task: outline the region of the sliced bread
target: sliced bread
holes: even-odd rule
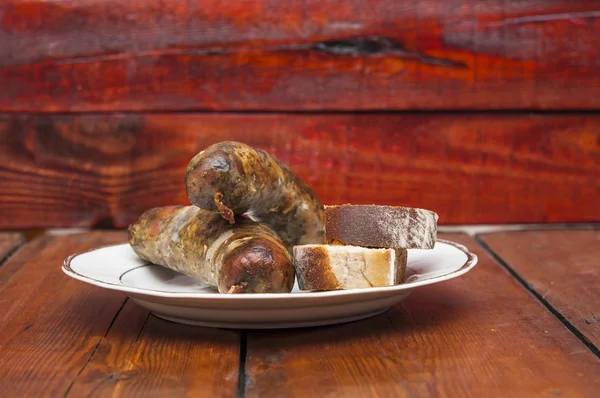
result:
[[[435,212],[423,209],[392,206],[366,205],[352,205],[347,204],[336,206],[325,206],[326,239],[328,243],[380,248],[425,249],[432,249],[435,244],[437,233],[437,224],[438,216]]]
[[[293,247],[294,264],[300,289],[311,291],[321,291],[390,286],[403,283],[406,273],[407,251],[402,249],[373,249],[353,246],[333,245],[302,245]]]

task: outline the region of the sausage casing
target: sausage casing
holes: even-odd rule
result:
[[[224,293],[282,293],[291,291],[294,281],[294,270],[290,254],[279,237],[266,226],[244,218],[237,218],[235,224],[230,224],[218,214],[209,212],[194,206],[167,206],[149,210],[140,216],[138,220],[129,226],[129,242],[134,251],[143,259],[185,274],[200,280]]]
[[[227,141],[213,145],[196,155],[189,163],[185,178],[187,194],[191,203],[204,209],[214,212],[219,212],[233,223],[233,216],[245,214],[255,221],[265,223],[279,235],[290,251],[296,245],[324,243],[324,207],[307,183],[300,178],[285,165],[262,150],[255,149],[243,143]]]

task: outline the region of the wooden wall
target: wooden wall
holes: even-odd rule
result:
[[[5,0],[0,6],[0,228],[40,228],[64,226],[127,225],[148,207],[186,202],[182,174],[189,159],[208,144],[227,139],[240,140],[272,152],[306,179],[325,203],[376,203],[426,207],[438,211],[441,224],[600,221],[600,5],[600,1],[468,0],[379,1],[339,0],[205,2],[189,1],[136,2],[109,0]]]

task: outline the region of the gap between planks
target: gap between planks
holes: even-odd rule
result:
[[[600,223],[550,223],[546,224],[513,224],[467,225],[441,225],[437,228],[439,233],[462,233],[475,238],[480,234],[484,234],[496,232],[530,231],[540,230],[595,230],[600,229]]]
[[[8,249],[4,252],[0,251],[0,266],[7,262],[17,251],[20,248],[26,243],[26,241],[23,235],[18,233],[9,233],[9,235],[14,235],[14,242],[9,241],[9,245]]]
[[[503,225],[470,225],[448,226],[440,226],[437,232],[444,233],[456,232],[465,234],[474,238],[476,242],[480,247],[497,261],[499,265],[507,271],[523,288],[534,296],[548,310],[595,355],[600,358],[600,351],[570,322],[536,291],[531,288],[521,276],[517,273],[499,256],[484,242],[479,238],[479,234],[498,232],[536,230],[593,230],[600,229],[600,223],[584,223],[580,224],[525,224]],[[248,342],[248,331],[241,331],[240,350],[240,363],[238,377],[238,388],[236,398],[244,398],[246,392],[247,380],[246,369]]]
[[[497,261],[499,265],[505,269],[520,285],[534,297],[568,329],[572,333],[595,355],[600,359],[600,349],[593,344],[579,329],[564,316],[547,300],[529,284],[528,284],[526,280],[484,241],[480,238],[479,234],[475,234],[473,237],[480,246],[493,258]],[[593,224],[594,228],[588,228],[591,229],[599,229],[599,224]],[[569,229],[567,228],[559,228],[562,229]]]
[[[531,294],[545,307],[596,356],[600,359],[600,350],[594,345],[567,319],[535,290],[501,257],[487,244],[478,235],[493,232],[520,231],[529,230],[586,229],[593,230],[600,229],[600,223],[587,223],[585,224],[539,224],[491,225],[471,225],[449,226],[440,226],[439,232],[443,233],[452,232],[460,232],[475,238],[476,242],[491,256],[527,291]],[[248,336],[247,331],[240,331],[239,367],[236,397],[241,398],[245,397],[247,380],[246,367]],[[125,299],[113,319],[105,334],[99,341],[87,361],[78,373],[65,393],[64,397],[68,396],[71,389],[80,375],[85,369],[93,358],[98,348],[112,328],[114,323],[129,299]],[[45,231],[49,235],[75,234],[89,231],[85,229],[62,229],[55,231],[51,230]],[[1,260],[0,264],[16,251],[24,243],[22,242]]]
[[[579,230],[583,229],[588,230],[595,230],[600,229],[600,223],[550,223],[546,224],[472,224],[450,225],[438,225],[438,233],[462,233],[472,237],[481,234],[496,232],[526,231],[529,230]],[[86,228],[59,228],[55,229],[47,229],[44,233],[52,236],[67,235],[91,232],[94,229]]]
[[[233,115],[237,114],[244,115],[306,115],[310,116],[327,115],[365,114],[386,115],[454,115],[458,114],[501,115],[587,115],[596,116],[599,109],[577,108],[536,108],[470,109],[460,108],[426,109],[422,108],[412,109],[333,109],[322,110],[314,109],[289,109],[285,110],[264,108],[265,109],[226,109],[214,110],[202,108],[185,108],[165,110],[161,109],[149,109],[143,110],[126,108],[118,111],[108,110],[98,110],[48,111],[22,111],[0,110],[0,116],[6,115],[27,116],[51,116],[110,115],[116,114],[123,115],[183,115],[187,114],[208,115]]]
[[[125,306],[129,298],[125,298],[120,308],[116,312],[103,337],[99,339],[88,359],[79,371],[64,393],[63,398],[67,397],[78,379],[85,369],[89,364],[94,357],[98,349],[103,342],[106,338],[113,326],[118,317]],[[143,329],[143,326],[138,335],[139,339],[139,335]]]
[[[239,362],[238,379],[238,383],[236,395],[236,398],[244,398],[245,396],[247,382],[246,373],[247,346],[248,335],[246,330],[242,330],[240,334],[240,349]]]

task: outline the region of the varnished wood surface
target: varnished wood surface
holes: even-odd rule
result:
[[[404,303],[375,318],[348,324],[319,328],[269,332],[248,332],[245,397],[287,396],[358,397],[368,396],[421,397],[497,396],[516,397],[593,397],[600,387],[600,360],[540,303],[526,291],[471,238],[458,235],[442,236],[466,245],[478,254],[480,262],[475,269],[463,277],[414,291]]]
[[[231,397],[235,396],[238,380],[240,348],[240,332],[181,325],[162,320],[128,300],[112,327],[73,385],[69,395],[75,397],[83,396],[160,397],[174,396],[179,397]]]
[[[266,150],[287,164],[312,186],[321,200],[327,204],[353,203],[398,205],[429,208],[440,214],[439,224],[480,223],[527,223],[600,221],[598,207],[600,187],[600,117],[592,114],[555,115],[525,114],[432,114],[280,114],[160,114],[19,116],[0,115],[0,212],[9,216],[0,218],[0,228],[34,228],[98,225],[124,227],[149,208],[162,205],[188,204],[183,179],[187,163],[199,151],[211,144],[225,140],[238,140]]]
[[[317,328],[242,332],[186,326],[160,320],[120,294],[90,286],[61,274],[60,265],[67,255],[107,244],[124,242],[124,232],[98,232],[76,235],[39,238],[21,248],[0,269],[0,383],[3,397],[24,396],[220,396],[227,397],[330,396],[427,396],[593,397],[600,387],[600,358],[486,252],[473,238],[456,234],[440,236],[466,245],[479,256],[480,261],[474,270],[457,279],[415,290],[406,301],[383,314],[364,321]],[[594,231],[544,232],[535,238],[537,231],[485,235],[486,243],[519,273],[536,261],[544,263],[539,272],[549,274],[546,278],[533,271],[520,274],[538,292],[555,275],[563,280],[576,280],[585,291],[584,271],[593,272],[582,247],[595,243]],[[563,318],[570,319],[573,305],[559,306],[562,295],[572,295],[579,301],[593,305],[594,296],[558,288],[558,295],[547,298]],[[239,337],[245,333],[245,345]]]
[[[157,2],[135,2],[111,0],[74,1],[6,0],[0,3],[0,111],[36,112],[226,109],[230,110],[449,109],[597,109],[600,105],[600,41],[600,1],[520,1],[432,0],[416,2],[378,1],[372,4],[360,0],[252,1],[234,5],[217,1],[205,3],[176,0]]]
[[[595,346],[600,349],[600,230],[557,230],[555,231],[539,231],[505,232],[480,235],[480,238],[522,278],[534,290],[563,316]]]
[[[20,267],[19,263],[12,262],[6,263],[10,257],[24,242],[24,238],[22,234],[18,233],[0,232],[0,292],[3,287]]]
[[[34,396],[43,392],[51,396],[61,395],[66,391],[108,329],[115,315],[126,299],[121,294],[107,294],[99,289],[93,289],[67,277],[59,269],[65,257],[78,251],[83,251],[95,246],[123,240],[122,232],[84,237],[43,238],[35,241],[12,257],[4,267],[19,263],[20,267],[0,292],[0,383],[3,387],[3,396]]]
[[[8,282],[0,287],[0,383],[3,397],[30,396],[81,396],[87,394],[94,396],[164,396],[165,392],[194,396],[195,392],[205,393],[209,396],[233,396],[236,392],[239,350],[239,333],[177,325],[148,316],[146,311],[125,301],[125,295],[94,287],[67,277],[60,271],[60,265],[68,255],[95,247],[125,241],[123,232],[99,232],[90,234],[40,238],[27,245],[0,268],[0,281],[8,277]],[[12,275],[7,275],[5,270],[12,270]]]
[[[0,266],[2,265],[10,254],[24,242],[24,237],[18,233],[0,232]]]

